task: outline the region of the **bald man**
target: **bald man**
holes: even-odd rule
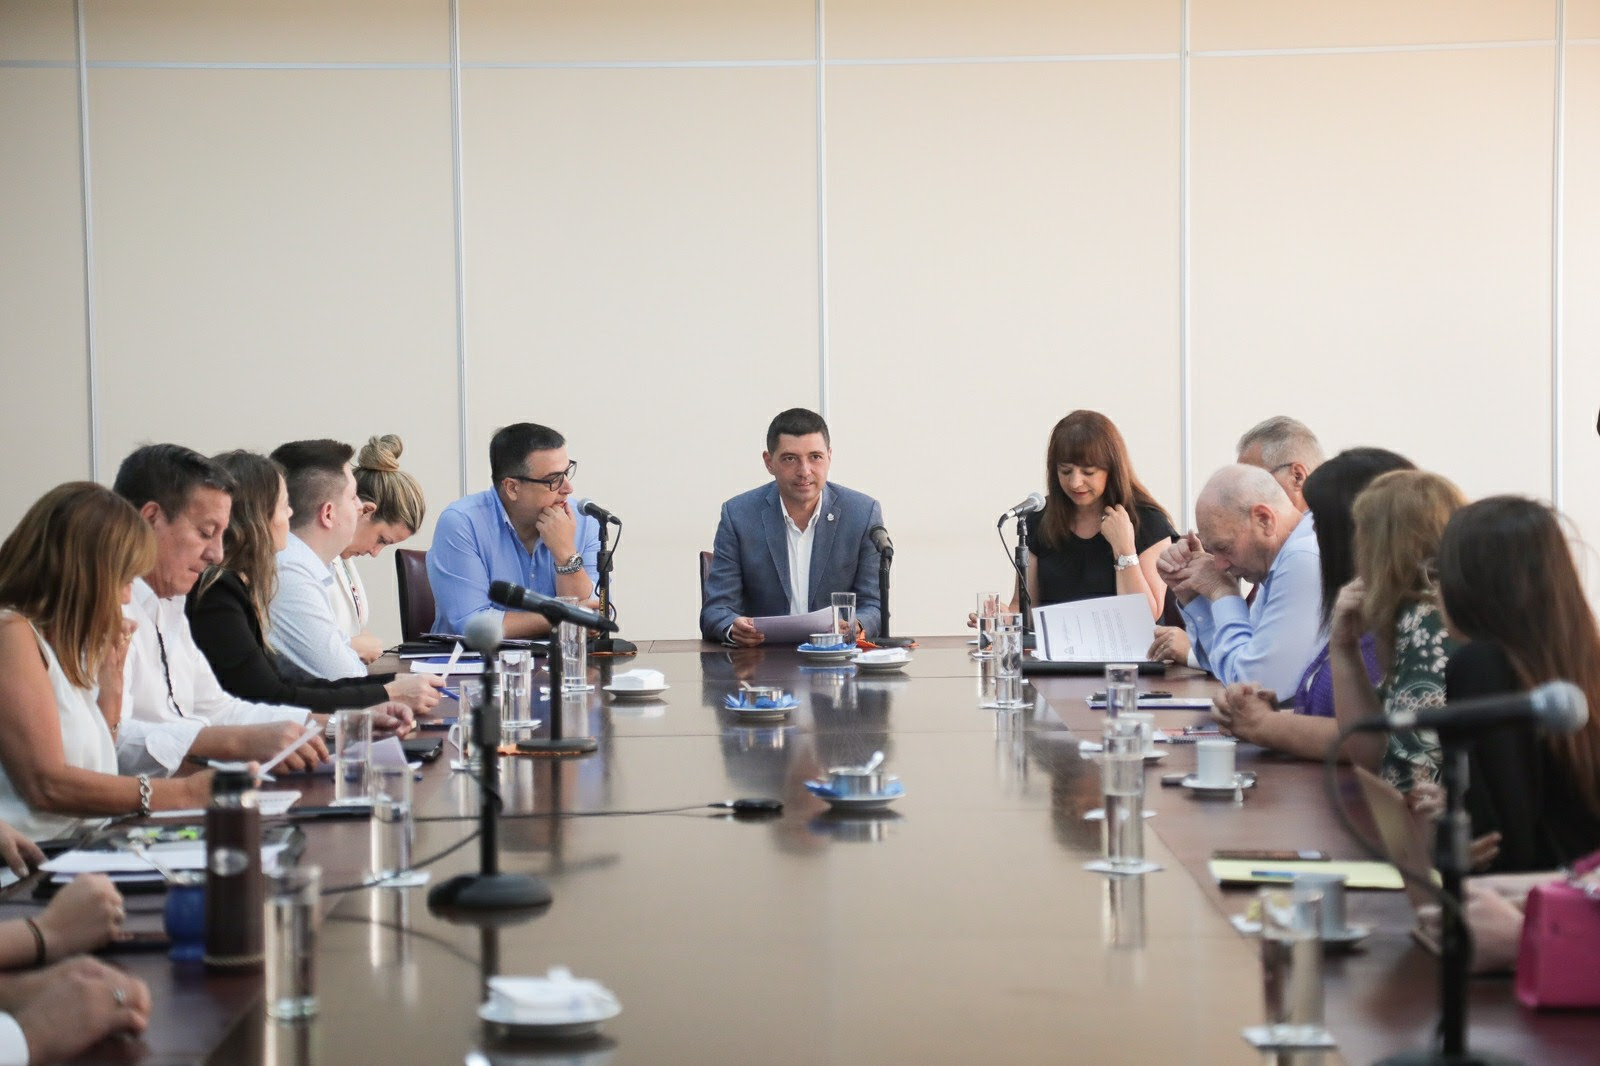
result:
[[[1302,515],[1271,473],[1256,466],[1237,464],[1222,468],[1208,481],[1196,503],[1196,529],[1165,550],[1158,561],[1158,570],[1179,602],[1195,661],[1225,683],[1253,681],[1279,692],[1293,692],[1319,647],[1321,590],[1320,557],[1311,515]],[[1182,631],[1159,630],[1149,657],[1181,660]],[[1240,592],[1241,580],[1258,586],[1253,602],[1247,604]]]

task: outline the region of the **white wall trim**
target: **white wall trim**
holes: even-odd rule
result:
[[[454,284],[456,337],[459,495],[464,496],[468,494],[468,372],[466,338],[466,272],[464,209],[464,183],[459,0],[450,0],[450,65],[452,199],[454,238]]]
[[[1177,516],[1180,532],[1192,526],[1193,500],[1193,454],[1191,342],[1192,289],[1191,285],[1190,76],[1190,0],[1182,0],[1181,11],[1179,70],[1179,142],[1178,147],[1179,207],[1178,230],[1179,326],[1178,351],[1181,513]]]
[[[827,125],[825,0],[815,0],[816,152],[817,297],[818,359],[818,411],[825,421],[830,413],[830,384],[828,237]]]
[[[1552,150],[1551,279],[1551,502],[1558,511],[1562,508],[1564,473],[1564,337],[1563,333],[1564,299],[1564,177],[1565,155],[1565,0],[1557,0]]]
[[[80,166],[81,170],[80,192],[81,196],[84,279],[85,353],[87,377],[86,399],[89,453],[89,478],[97,481],[101,479],[101,455],[99,427],[98,352],[96,329],[97,307],[96,303],[92,179],[90,136],[89,99],[86,23],[82,0],[74,0],[78,81]]]

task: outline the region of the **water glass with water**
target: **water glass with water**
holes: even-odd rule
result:
[[[1123,713],[1136,710],[1137,706],[1137,666],[1130,664],[1108,664],[1105,668],[1106,696],[1106,713],[1108,717],[1115,717]]]
[[[972,656],[979,659],[989,659],[993,657],[994,619],[1003,609],[1005,602],[999,593],[985,592],[977,594],[976,614],[977,644]]]
[[[1136,724],[1117,719],[1106,719],[1100,761],[1104,810],[1102,829],[1103,858],[1086,864],[1086,868],[1098,872],[1116,874],[1140,874],[1161,869],[1159,865],[1146,860],[1144,852],[1143,823],[1143,802],[1145,783],[1143,735]]]
[[[447,732],[447,739],[456,750],[456,755],[451,762],[451,770],[462,770],[477,771],[481,765],[473,739],[473,715],[481,707],[483,700],[483,683],[478,680],[461,681],[457,687],[458,695],[456,721]]]
[[[291,866],[268,878],[266,945],[266,1009],[270,1017],[282,1020],[308,1019],[317,1013],[315,977],[317,926],[317,908],[321,868],[314,866]]]
[[[1016,612],[1001,611],[994,616],[993,651],[996,668],[996,693],[995,706],[1004,709],[1015,709],[1025,706],[1022,694],[1022,664],[1023,646],[1022,615]]]
[[[833,631],[841,636],[849,643],[854,643],[856,632],[856,615],[857,601],[856,594],[852,592],[836,592],[831,594],[831,601],[833,624]]]
[[[335,785],[334,804],[367,804],[370,800],[369,776],[371,765],[373,730],[373,714],[371,708],[361,709],[344,709],[337,712],[335,720]]]
[[[587,640],[587,630],[581,626],[567,621],[559,624],[557,635],[562,658],[563,692],[588,691],[586,654]],[[575,597],[559,597],[560,601],[574,606],[580,601]]]
[[[371,872],[374,879],[392,879],[411,869],[414,831],[412,808],[412,792],[413,772],[408,765],[373,766],[371,771],[372,813],[370,823],[371,845]]]
[[[529,717],[532,670],[532,658],[530,652],[520,649],[500,651],[498,656],[499,678],[499,692],[501,700],[500,714],[502,722],[519,721]]]
[[[1323,957],[1321,935],[1322,891],[1303,886],[1269,886],[1260,891],[1262,973],[1266,1024],[1259,1032],[1264,1039],[1257,1040],[1251,1031],[1246,1034],[1260,1046],[1295,1047],[1330,1047],[1333,1040],[1324,1023]]]

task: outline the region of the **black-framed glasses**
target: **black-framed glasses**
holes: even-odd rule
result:
[[[540,478],[536,478],[519,475],[510,475],[511,479],[519,482],[542,485],[550,491],[558,491],[563,483],[572,479],[577,468],[577,461],[571,460],[564,471]]]

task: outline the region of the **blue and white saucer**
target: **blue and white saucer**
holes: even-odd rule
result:
[[[742,694],[730,694],[724,697],[724,707],[747,720],[768,720],[781,718],[800,705],[798,699],[791,695],[787,695],[780,701],[761,700],[754,704],[746,703]]]
[[[796,651],[807,661],[838,661],[852,659],[858,653],[855,644],[846,643],[825,647],[821,647],[807,643],[797,645]]]
[[[805,781],[805,787],[810,793],[822,799],[838,810],[876,810],[884,808],[905,794],[905,788],[898,778],[891,775],[882,792],[869,795],[849,796],[836,793],[828,782],[820,780]]]

